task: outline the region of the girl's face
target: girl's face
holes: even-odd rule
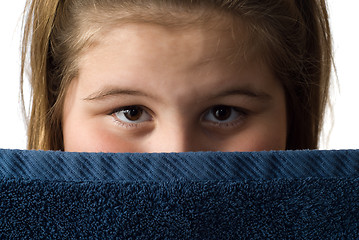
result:
[[[284,150],[286,146],[287,129],[285,95],[282,86],[265,64],[261,64],[253,58],[236,53],[238,46],[230,32],[220,31],[221,28],[205,29],[200,26],[177,30],[153,24],[132,23],[116,28],[102,36],[100,40],[91,49],[81,56],[79,63],[79,75],[71,83],[66,95],[63,112],[63,131],[65,151],[108,152],[173,152],[196,151],[245,151]]]

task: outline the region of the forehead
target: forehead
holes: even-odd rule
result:
[[[212,30],[205,29],[198,27],[194,27],[184,30],[174,30],[166,27],[150,24],[127,24],[108,32],[96,41],[96,44],[83,55],[82,61],[90,61],[94,54],[98,56],[105,51],[111,52],[116,51],[117,57],[121,57],[121,55],[132,56],[138,60],[143,59],[147,65],[151,65],[151,59],[156,61],[163,60],[163,66],[170,64],[175,65],[179,62],[187,62],[189,66],[195,63],[200,64],[204,64],[215,60],[223,62],[230,65],[241,59],[242,61],[243,50],[240,46],[239,39],[234,39],[231,33],[220,29]]]
[[[153,31],[154,38],[156,34],[153,30],[153,26],[157,26],[162,31],[167,33],[167,40],[180,37],[184,39],[187,37],[191,37],[195,47],[195,42],[205,35],[207,36],[206,43],[212,42],[212,50],[220,49],[222,45],[227,45],[227,49],[224,53],[223,51],[216,53],[227,57],[233,61],[239,57],[252,57],[256,52],[260,52],[258,41],[251,30],[251,25],[247,23],[241,18],[230,13],[211,8],[194,8],[190,10],[172,9],[162,9],[161,13],[154,11],[160,8],[151,9],[147,14],[140,11],[129,14],[121,14],[121,12],[116,16],[111,17],[103,12],[97,12],[92,14],[97,15],[101,15],[94,18],[92,23],[90,16],[88,21],[83,21],[82,29],[85,30],[89,38],[85,41],[82,53],[88,50],[88,47],[97,46],[107,42],[114,30],[125,30],[129,34],[136,38],[136,31],[140,31],[151,35],[150,31],[146,31],[146,26]],[[130,25],[142,25],[141,30],[133,28],[132,31],[128,31]]]
[[[152,89],[151,91],[160,93],[162,88],[171,93],[172,97],[176,95],[180,100],[185,95],[197,96],[206,88],[208,93],[220,88],[228,88],[228,85],[234,85],[238,79],[243,79],[237,83],[244,85],[250,84],[252,88],[260,88],[267,81],[261,80],[255,81],[264,77],[252,73],[261,72],[259,64],[254,64],[240,54],[236,54],[237,41],[240,41],[240,36],[233,37],[232,32],[221,29],[210,29],[198,27],[193,27],[179,30],[153,24],[131,24],[122,25],[103,35],[96,45],[86,52],[80,60],[79,78],[82,88],[86,92],[90,92],[102,86],[122,86],[139,88]]]

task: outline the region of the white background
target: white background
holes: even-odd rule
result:
[[[359,92],[359,76],[357,72],[359,68],[359,22],[357,10],[359,7],[359,0],[328,0],[334,43],[334,50],[338,79],[333,78],[334,86],[332,95],[333,109],[333,115],[327,115],[324,134],[321,144],[321,149],[351,149],[355,148],[359,149]],[[26,141],[25,124],[22,117],[21,108],[19,101],[19,83],[21,15],[25,4],[25,0],[17,0],[15,1],[1,1],[0,6],[0,27],[1,31],[0,46],[0,109],[1,113],[0,122],[0,148],[9,148],[26,149]]]

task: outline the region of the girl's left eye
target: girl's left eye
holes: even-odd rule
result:
[[[113,117],[118,121],[123,123],[127,123],[131,124],[136,123],[141,123],[146,121],[150,121],[152,120],[152,116],[145,110],[142,107],[138,106],[129,106],[127,107],[123,107],[117,110],[112,113]]]
[[[222,105],[218,105],[213,107],[206,112],[203,118],[205,121],[214,123],[219,124],[225,123],[224,124],[236,122],[236,121],[241,119],[247,115],[244,111],[234,107]]]

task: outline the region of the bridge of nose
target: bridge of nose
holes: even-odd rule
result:
[[[178,152],[199,151],[203,151],[208,149],[208,142],[209,140],[203,132],[203,129],[198,125],[198,121],[191,121],[178,119],[173,121],[169,121],[165,126],[160,126],[152,133],[150,137],[150,141],[148,144],[149,152]]]

